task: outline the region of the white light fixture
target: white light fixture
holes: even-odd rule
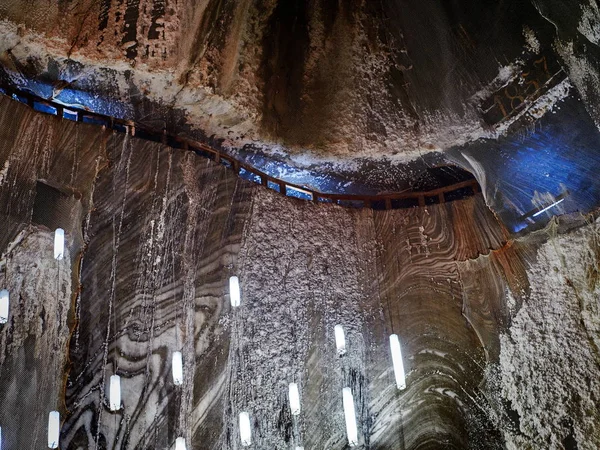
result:
[[[292,415],[299,415],[301,411],[300,398],[298,386],[296,383],[289,383],[289,400],[291,412]]]
[[[399,338],[396,334],[391,334],[389,340],[390,338],[390,345],[395,376],[396,384],[398,389],[402,390],[406,388],[405,373],[403,363],[401,350]]]
[[[181,437],[179,437],[176,439],[175,446],[175,450],[186,450],[186,447],[185,438]]]
[[[109,401],[109,406],[111,411],[118,411],[121,407],[121,387],[120,376],[116,375],[112,375],[110,378]]]
[[[8,290],[1,290],[0,293],[0,324],[2,324],[7,323],[9,314],[9,294]]]
[[[241,442],[243,446],[248,446],[252,444],[251,437],[251,429],[249,413],[247,412],[241,412],[239,416],[239,420],[240,432]]]
[[[241,299],[240,288],[239,280],[237,276],[231,276],[229,280],[229,286],[231,306],[234,307],[239,307],[241,303]]]
[[[537,217],[551,208],[559,204],[565,200],[564,196],[563,198],[555,202],[541,210],[533,215],[533,217]]]
[[[355,411],[353,397],[350,387],[345,387],[347,388],[343,388],[343,406],[344,410],[347,434],[348,442],[351,447],[358,445],[358,435]]]
[[[183,370],[182,353],[178,351],[173,353],[172,360],[172,371],[174,384],[179,386],[183,384]]]
[[[0,429],[0,450],[2,449],[2,437],[1,426]]]
[[[48,424],[48,448],[54,449],[58,448],[59,441],[60,427],[60,415],[58,411],[53,411],[49,413]]]
[[[346,352],[346,348],[345,335],[343,327],[340,325],[336,325],[334,328],[336,346],[339,357],[340,356],[344,355]]]
[[[54,247],[54,258],[58,260],[62,260],[64,256],[64,245],[65,239],[64,234],[64,230],[58,227],[55,232]]]

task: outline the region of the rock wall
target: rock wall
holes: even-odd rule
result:
[[[0,405],[0,425],[4,442],[19,449],[43,447],[48,410],[60,409],[62,417],[61,449],[171,449],[177,436],[185,437],[189,449],[239,449],[238,412],[250,412],[254,449],[346,449],[341,389],[352,387],[359,424],[359,447],[367,449],[488,448],[575,448],[595,448],[599,420],[593,406],[598,394],[597,306],[598,224],[594,221],[569,230],[555,226],[518,239],[508,234],[479,197],[407,210],[378,211],[353,209],[286,198],[238,178],[222,166],[182,151],[38,114],[7,99],[0,99],[1,158],[0,219],[4,225],[0,279],[12,290],[11,318],[0,330]],[[391,332],[401,336],[408,388],[396,390],[388,343]],[[51,258],[51,230],[62,223],[67,231],[69,256],[59,264]],[[108,379],[114,373],[122,376],[122,409],[113,413],[108,406]],[[298,382],[302,400],[302,414],[291,416],[286,393],[289,382]],[[183,352],[185,382],[175,387],[170,371],[173,351]],[[242,306],[230,307],[227,280],[234,273],[241,279]],[[332,329],[337,323],[345,327],[348,353],[338,358]],[[62,214],[50,214],[51,205],[58,205]]]
[[[0,75],[20,86],[35,78],[41,82],[28,87],[36,91],[44,84],[43,95],[141,121],[155,128],[203,131],[206,136],[217,136],[227,145],[238,149],[246,144],[280,156],[282,145],[298,165],[367,157],[408,161],[434,151],[493,135],[481,119],[493,105],[492,93],[520,74],[520,65],[533,57],[524,30],[534,33],[533,39],[555,60],[549,45],[554,28],[544,20],[531,2],[513,0],[499,6],[492,1],[463,0],[460,5],[427,4],[416,0],[385,0],[380,2],[324,0],[243,0],[161,1],[133,0],[125,2],[85,0],[72,5],[56,0],[50,2],[7,0],[0,7]]]

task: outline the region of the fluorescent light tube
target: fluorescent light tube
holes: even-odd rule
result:
[[[62,260],[64,256],[64,243],[65,241],[64,230],[58,227],[55,232],[54,247],[54,258],[58,260]]]
[[[353,397],[350,387],[345,387],[347,388],[343,388],[343,405],[345,417],[347,436],[349,444],[352,447],[358,445],[358,435],[355,411]]]
[[[336,325],[334,328],[336,346],[339,357],[340,356],[344,355],[346,352],[346,348],[345,335],[343,327],[340,325]]]
[[[182,437],[178,437],[176,440],[175,446],[175,450],[186,450],[186,446],[185,439]]]
[[[60,415],[58,411],[53,411],[49,413],[48,424],[48,448],[54,449],[58,448],[59,441],[60,427]]]
[[[392,334],[389,339],[395,376],[396,384],[398,389],[402,390],[406,388],[405,374],[400,344],[399,338],[396,334]]]
[[[564,196],[563,198],[550,205],[545,208],[534,214],[533,213],[533,217],[536,217],[545,212],[551,208],[559,204],[565,200]]]
[[[237,276],[231,276],[229,280],[230,299],[232,307],[239,307],[241,303],[241,299],[240,288],[239,280]]]
[[[248,446],[252,444],[251,437],[251,429],[249,413],[245,412],[241,412],[239,416],[240,433],[241,441],[243,446]]]
[[[175,385],[183,385],[183,370],[182,353],[177,351],[173,353],[172,360],[172,366],[173,380]]]
[[[110,378],[109,401],[110,411],[118,411],[121,407],[121,387],[120,376],[116,375],[112,375]]]
[[[1,290],[0,293],[0,324],[2,324],[7,323],[9,314],[9,294],[8,290]]]
[[[291,412],[292,415],[299,415],[301,411],[300,398],[298,386],[296,383],[289,383],[289,400]]]

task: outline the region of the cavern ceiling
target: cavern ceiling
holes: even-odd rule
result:
[[[597,450],[600,444],[600,10],[595,0],[0,0],[0,449],[126,450],[369,450]]]
[[[89,0],[77,2],[4,0],[0,5],[0,83],[18,87],[45,98],[121,118],[127,118],[150,127],[212,143],[271,175],[324,192],[371,193],[410,190],[429,176],[429,184],[444,184],[426,169],[455,164],[473,173],[483,187],[487,202],[514,231],[526,226],[523,218],[532,209],[569,192],[562,206],[567,211],[592,207],[599,191],[589,167],[597,167],[599,79],[599,10],[594,0],[539,0],[423,2],[419,0],[347,1],[145,1]]]

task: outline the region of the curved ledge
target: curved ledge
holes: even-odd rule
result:
[[[39,112],[53,115],[68,120],[101,126],[119,132],[128,133],[139,138],[160,143],[173,148],[191,151],[198,155],[204,157],[233,170],[239,177],[262,185],[286,196],[317,203],[334,203],[342,206],[358,208],[370,208],[380,210],[407,208],[459,200],[477,194],[480,190],[478,182],[474,179],[468,180],[428,191],[416,191],[380,194],[376,195],[357,195],[324,193],[278,179],[247,165],[217,149],[203,143],[169,134],[165,131],[159,132],[142,127],[132,121],[120,119],[76,108],[68,107],[54,101],[46,100],[27,92],[8,87],[0,87],[0,93],[24,104]]]

